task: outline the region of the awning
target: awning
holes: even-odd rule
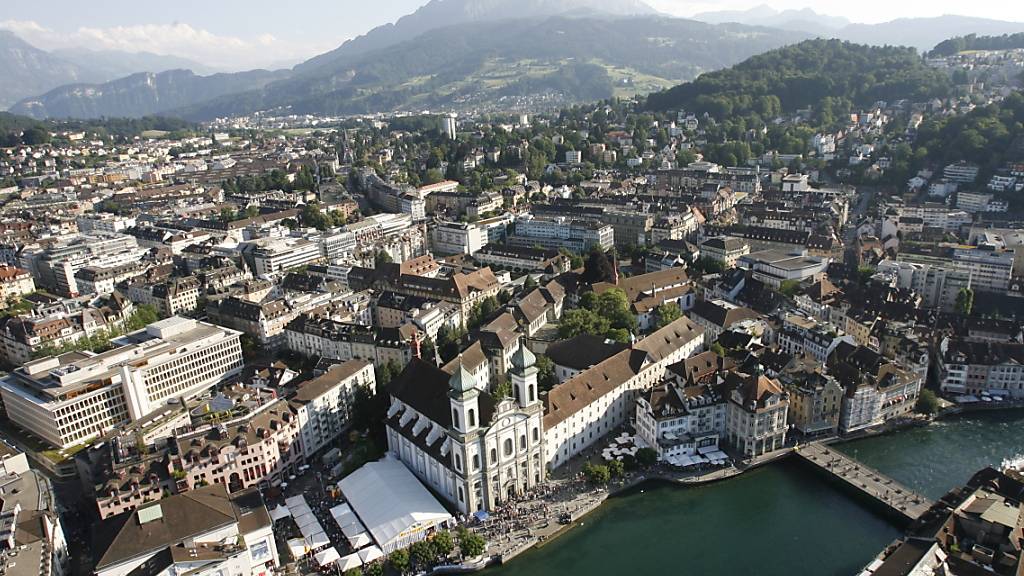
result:
[[[310,550],[316,550],[322,548],[331,544],[330,540],[325,533],[321,531],[306,538],[307,544]]]
[[[360,522],[356,522],[342,526],[342,531],[346,538],[350,538],[355,536],[355,535],[366,531],[365,526]]]
[[[489,514],[485,511],[481,510],[480,511],[474,512],[474,515],[478,521],[483,521],[489,518]]]
[[[334,547],[332,546],[318,553],[314,556],[319,566],[324,566],[334,562],[340,559],[340,555]]]
[[[358,553],[360,559],[365,563],[371,562],[384,556],[384,554],[378,546],[373,546],[362,549]]]
[[[304,503],[297,504],[299,505],[289,507],[291,513],[293,517],[299,517],[304,515],[313,513],[311,509],[308,505]]]
[[[276,521],[291,516],[291,512],[288,507],[283,505],[280,505],[270,512],[270,515],[273,521]]]
[[[300,516],[295,516],[295,523],[300,529],[304,526],[318,522],[317,518],[311,513],[307,513]]]
[[[336,562],[339,568],[343,572],[352,569],[360,567],[363,563],[358,553],[353,553],[341,558]]]
[[[309,537],[315,534],[325,532],[319,522],[315,522],[310,524],[300,527],[300,531],[304,537]]]
[[[300,558],[307,553],[307,545],[305,540],[300,538],[289,539],[287,543],[291,555],[295,558]]]
[[[356,550],[363,548],[373,543],[371,538],[368,532],[361,532],[348,539],[349,542],[352,548]]]
[[[285,499],[285,503],[289,508],[293,508],[301,504],[306,504],[305,497],[301,495],[297,495]]]

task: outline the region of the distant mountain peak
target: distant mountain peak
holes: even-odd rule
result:
[[[429,31],[448,26],[476,22],[539,18],[555,16],[627,16],[658,15],[657,11],[641,0],[432,0],[414,12],[398,19],[395,23],[379,26],[365,34],[347,41],[338,48],[307,61],[294,68],[298,72],[310,70],[325,63],[356,56],[411,40]]]

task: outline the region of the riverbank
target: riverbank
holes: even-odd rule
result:
[[[570,520],[568,524],[548,526],[531,535],[527,532],[519,534],[515,546],[494,557],[494,564],[504,564],[533,548],[542,548],[583,525],[586,518],[614,496],[628,495],[638,491],[643,492],[645,485],[656,483],[690,487],[712,484],[740,477],[744,473],[787,458],[791,454],[793,447],[788,448],[749,462],[705,472],[689,472],[675,471],[665,468],[636,474],[605,489],[591,491],[571,504]],[[1001,405],[997,411],[987,406],[967,409],[947,410],[933,417],[914,416],[882,427],[863,431],[847,436],[829,439],[825,442],[842,450],[844,445],[866,441],[882,441],[895,432],[906,432],[917,429],[925,430],[954,419],[968,417],[973,414],[998,414],[1015,413],[1024,407]],[[921,488],[903,478],[897,478],[915,488]],[[880,467],[870,462],[865,464]]]

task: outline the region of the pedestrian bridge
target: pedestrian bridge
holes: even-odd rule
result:
[[[932,506],[933,502],[874,469],[864,465],[854,459],[819,442],[801,446],[794,451],[798,457],[850,487],[874,500],[896,515],[912,522],[921,516]]]

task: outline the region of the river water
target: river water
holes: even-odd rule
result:
[[[543,547],[525,553],[506,565],[486,572],[487,576],[596,576],[661,574],[710,576],[744,574],[763,576],[787,575],[848,576],[855,573],[901,532],[888,521],[799,462],[783,461],[726,481],[701,487],[681,487],[665,484],[649,484],[606,502],[580,525]],[[919,428],[844,444],[841,449],[933,499],[965,481],[978,469],[1024,452],[1024,411],[957,417]]]

